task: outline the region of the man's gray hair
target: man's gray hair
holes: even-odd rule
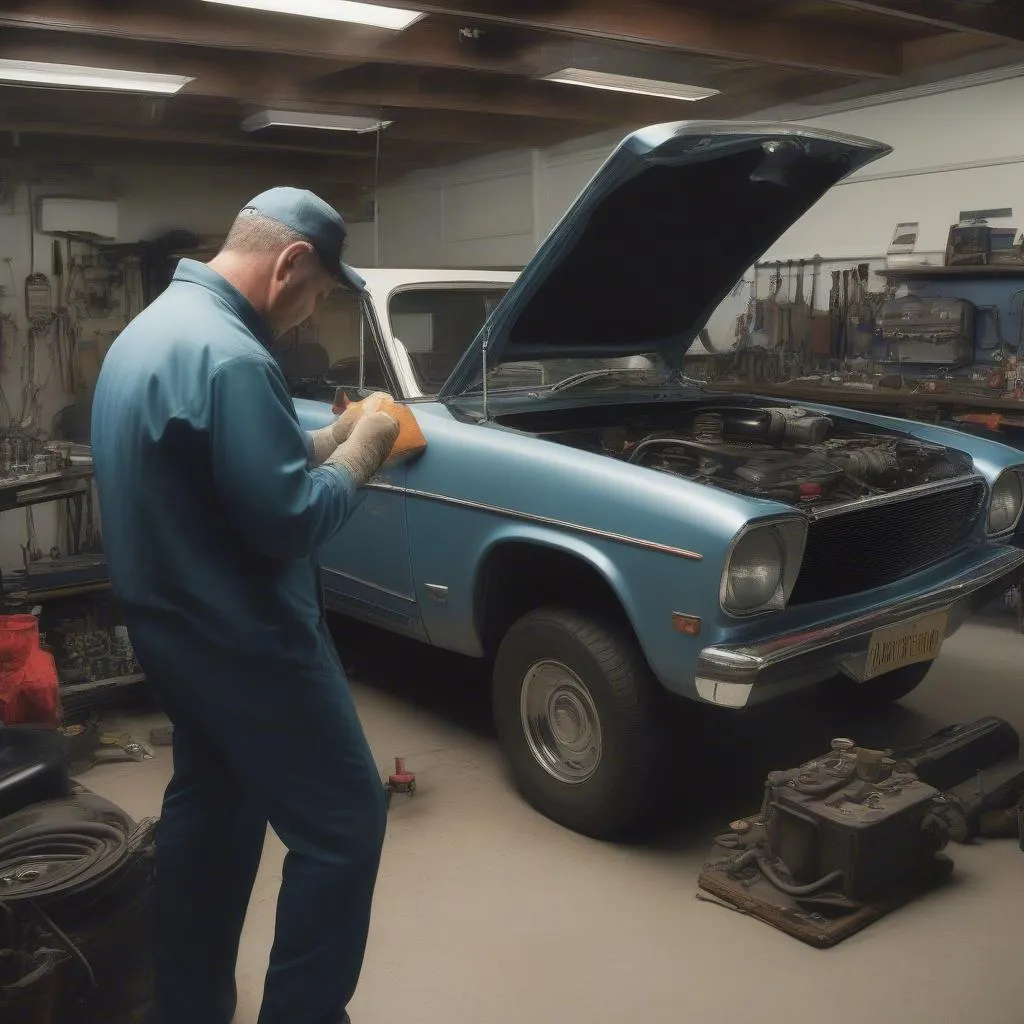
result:
[[[243,210],[236,218],[222,246],[222,251],[255,255],[277,252],[296,242],[307,241],[304,237],[282,223],[251,210]]]

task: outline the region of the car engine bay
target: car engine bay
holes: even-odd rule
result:
[[[667,407],[589,407],[586,418],[596,422],[579,427],[579,411],[563,411],[575,423],[571,429],[558,429],[559,411],[550,410],[536,417],[514,415],[500,420],[507,426],[530,430],[525,421],[534,420],[532,433],[545,439],[753,497],[814,506],[889,493],[966,474],[974,468],[971,459],[961,452],[895,432],[809,411],[796,406],[731,402]]]

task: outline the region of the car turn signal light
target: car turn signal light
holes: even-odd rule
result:
[[[673,628],[684,635],[695,637],[699,635],[701,630],[701,618],[694,616],[690,616],[679,613],[673,613],[672,619],[673,623]]]

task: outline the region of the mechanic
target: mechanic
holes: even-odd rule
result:
[[[207,264],[183,258],[168,288],[121,333],[106,355],[95,393],[92,424],[93,457],[111,582],[143,670],[173,725],[174,770],[158,827],[155,893],[156,1004],[158,1024],[228,1024],[234,1014],[236,951],[269,823],[288,849],[259,1024],[338,1024],[344,1022],[362,964],[385,827],[385,794],[325,622],[315,555],[358,506],[362,486],[386,459],[399,432],[389,396],[378,393],[311,435],[302,430],[283,375],[267,348],[313,313],[319,299],[339,285],[361,290],[364,282],[341,259],[347,229],[338,213],[311,192],[279,187],[260,194],[239,213],[220,252]]]

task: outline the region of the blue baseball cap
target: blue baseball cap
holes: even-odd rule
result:
[[[286,186],[278,186],[263,192],[252,199],[242,210],[241,214],[256,213],[281,223],[310,242],[326,270],[338,281],[357,292],[363,292],[366,281],[341,259],[347,228],[340,214],[326,202],[310,191]]]

